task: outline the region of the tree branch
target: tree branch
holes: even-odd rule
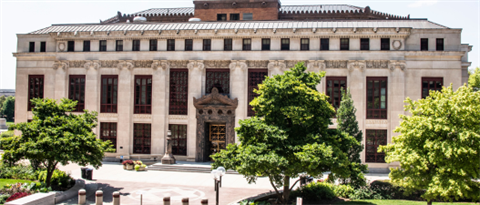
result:
[[[297,180],[296,180],[294,184],[291,186],[289,190],[292,190],[293,188],[296,184],[297,183],[299,183],[297,182],[301,180],[299,179]]]
[[[284,202],[283,197],[279,192],[275,185],[273,184],[271,176],[269,176],[269,180],[272,186],[275,190],[281,201]]]

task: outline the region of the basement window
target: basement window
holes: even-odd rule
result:
[[[243,20],[253,20],[253,13],[243,13]]]

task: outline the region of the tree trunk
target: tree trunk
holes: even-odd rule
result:
[[[427,205],[432,205],[432,201],[430,200],[428,200],[427,203]]]
[[[284,184],[283,193],[284,205],[287,205],[289,201],[290,189],[290,177],[285,175],[284,180],[283,186]]]
[[[53,162],[49,161],[47,163],[48,167],[47,165],[47,174],[45,182],[47,186],[47,187],[51,187],[51,179],[54,171],[56,167],[56,163],[54,164]]]

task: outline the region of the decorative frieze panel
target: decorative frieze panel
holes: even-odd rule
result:
[[[150,68],[152,65],[153,61],[151,60],[137,60],[133,61],[134,65],[135,68]]]
[[[305,62],[307,61],[292,60],[286,60],[285,63],[287,68],[290,68],[295,67],[296,64],[300,62]]]
[[[366,68],[369,69],[387,69],[388,67],[389,61],[387,60],[367,60],[366,63]]]
[[[365,123],[369,125],[388,125],[388,120],[366,120]]]
[[[119,62],[120,61],[112,60],[109,60],[105,61],[100,61],[100,66],[103,68],[116,68]]]
[[[331,69],[334,68],[347,68],[347,61],[345,60],[327,60],[325,61],[326,67],[327,68]]]
[[[188,120],[188,115],[169,115],[168,117],[170,121],[177,121]]]
[[[246,62],[246,63],[249,69],[250,68],[267,68],[269,63],[269,61],[263,60],[249,60],[247,61]]]
[[[118,118],[118,114],[116,113],[99,113],[99,118],[107,119]]]
[[[152,119],[152,115],[148,114],[134,114],[133,117],[134,115],[134,120],[150,120]]]
[[[204,60],[205,67],[208,68],[228,68],[230,64],[230,61],[228,60],[206,60],[205,62]]]
[[[170,66],[170,68],[187,68],[189,63],[189,61],[187,60],[171,60],[173,61],[168,61]]]
[[[86,62],[87,61],[79,60],[76,60],[72,61],[68,61],[69,67],[74,68],[80,68],[84,67],[84,65]]]

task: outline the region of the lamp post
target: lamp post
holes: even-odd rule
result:
[[[176,162],[176,161],[172,153],[172,149],[171,138],[171,132],[169,129],[167,132],[167,142],[166,151],[164,155],[161,160],[162,164],[175,164]]]
[[[222,177],[223,176],[225,175],[226,171],[224,167],[219,167],[215,170],[212,170],[211,173],[212,177],[214,180],[214,185],[216,193],[216,205],[220,204],[219,203],[219,188],[221,187],[221,183]]]

